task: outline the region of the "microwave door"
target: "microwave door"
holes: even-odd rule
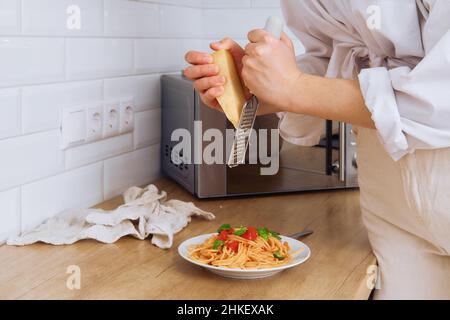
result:
[[[227,168],[227,193],[235,194],[273,193],[306,190],[337,189],[345,187],[345,180],[341,180],[339,175],[340,151],[341,142],[340,135],[340,126],[338,122],[326,121],[322,138],[317,146],[307,147],[295,145],[281,139],[279,141],[279,171],[274,175],[261,175],[261,168],[266,166],[259,164],[247,164],[239,166],[235,168]],[[269,129],[276,129],[278,126],[278,118],[268,116],[266,117],[259,117],[255,125],[256,129],[264,128]],[[264,141],[270,141],[270,139],[264,139]],[[273,146],[269,146],[269,150]],[[260,142],[259,136],[258,143]]]

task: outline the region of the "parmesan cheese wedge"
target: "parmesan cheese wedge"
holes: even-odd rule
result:
[[[220,71],[219,74],[225,77],[226,81],[224,93],[219,97],[217,99],[226,116],[236,129],[238,128],[241,114],[244,105],[246,101],[245,92],[231,53],[227,50],[221,50],[213,53],[212,55],[215,64],[219,66]]]

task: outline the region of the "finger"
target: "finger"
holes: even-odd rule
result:
[[[245,50],[246,54],[247,55],[251,57],[260,57],[264,55],[267,50],[267,46],[259,43],[250,43],[246,46]]]
[[[292,41],[287,35],[285,32],[282,32],[280,40],[285,44],[292,50],[294,50],[294,46]]]
[[[211,108],[219,111],[223,113],[224,112],[217,99],[216,99],[212,101],[209,105]]]
[[[242,71],[242,77],[244,73],[244,72],[248,71],[249,67],[251,69],[256,69],[255,66],[255,59],[248,55],[245,55],[243,59],[243,63],[244,67]]]
[[[213,64],[207,64],[205,65],[201,65],[193,66],[189,67],[184,70],[184,75],[188,78],[193,80],[205,77],[209,77],[218,75],[219,71],[219,67],[217,65]]]
[[[216,86],[222,86],[225,84],[226,80],[227,79],[223,76],[216,76],[212,77],[206,77],[199,79],[194,82],[194,88],[198,91],[202,92]]]
[[[262,29],[257,29],[250,31],[248,34],[248,40],[253,43],[259,43],[263,42],[268,43],[271,41],[276,40],[271,34],[266,31]]]
[[[211,55],[207,53],[195,51],[190,51],[186,53],[185,58],[185,59],[188,63],[196,65],[201,64],[209,64],[213,63],[213,59]]]
[[[208,89],[204,94],[205,98],[209,100],[214,100],[221,96],[224,92],[224,87],[222,86],[218,86]]]
[[[231,50],[229,51],[237,50],[242,51],[242,49],[240,45],[237,42],[230,38],[225,38],[217,42],[215,42],[210,44],[211,49],[216,50],[214,51],[223,50]]]

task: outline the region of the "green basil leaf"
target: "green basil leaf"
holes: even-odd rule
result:
[[[265,240],[267,241],[269,237],[269,230],[266,228],[258,228],[257,231],[259,236]]]
[[[274,231],[270,231],[269,233],[271,237],[273,237],[279,240],[281,240],[281,238],[279,233]]]
[[[278,251],[277,251],[273,253],[273,255],[276,259],[280,260],[284,260],[286,258]]]
[[[225,224],[221,225],[217,231],[219,233],[222,231],[226,230],[230,230],[231,229],[231,225],[229,224]]]
[[[213,244],[213,249],[216,250],[220,247],[224,245],[224,241],[220,240],[215,240]]]
[[[234,233],[235,235],[240,236],[241,236],[247,232],[247,228],[246,227],[242,227],[240,228],[235,230]]]

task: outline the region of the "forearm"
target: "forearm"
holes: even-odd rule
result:
[[[291,97],[285,111],[313,116],[325,119],[343,122],[363,127],[375,129],[375,125],[371,118],[371,114],[366,106],[357,80],[332,79],[304,74],[290,87]]]

